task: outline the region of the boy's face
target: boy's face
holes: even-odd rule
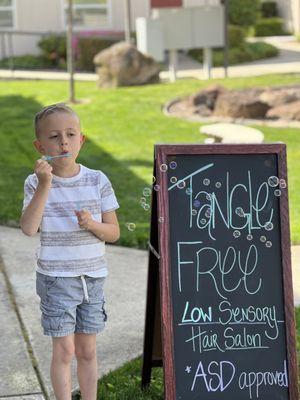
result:
[[[39,152],[44,155],[53,156],[61,155],[67,152],[72,154],[70,157],[55,158],[55,163],[66,164],[76,160],[81,147],[85,140],[85,137],[81,134],[80,121],[75,115],[63,112],[56,112],[46,117],[39,122],[39,138],[34,141],[34,145]]]

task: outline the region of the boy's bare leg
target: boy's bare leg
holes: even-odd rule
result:
[[[74,356],[75,351],[74,340],[74,334],[62,337],[53,337],[53,349],[51,367],[51,379],[54,392],[55,396],[57,400],[71,400],[71,363]]]
[[[96,334],[75,333],[75,353],[77,361],[77,372],[78,380],[83,400],[96,400],[97,396],[97,363],[96,340]]]

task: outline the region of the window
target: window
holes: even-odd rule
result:
[[[81,29],[95,29],[103,27],[107,27],[109,24],[109,6],[110,0],[73,0],[73,14],[74,28]],[[65,22],[67,19],[67,15],[68,1],[66,0],[64,1],[65,11]]]
[[[14,0],[0,0],[0,29],[11,28],[15,27],[14,26]]]

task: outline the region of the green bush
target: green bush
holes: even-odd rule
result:
[[[248,27],[255,24],[257,19],[259,15],[260,7],[260,0],[229,0],[228,5],[229,20],[230,24],[237,25],[245,27]]]
[[[274,1],[263,1],[261,4],[261,14],[262,18],[267,18],[276,17],[278,16],[277,3]]]
[[[28,55],[25,55],[21,56],[17,56],[12,58],[14,59],[7,58],[0,60],[0,68],[10,68],[13,66],[14,69],[47,69],[52,67],[52,64],[46,59],[42,56]]]
[[[61,68],[66,68],[66,38],[63,36],[53,35],[49,35],[42,38],[38,43],[38,45],[42,52],[42,56],[47,60],[52,67]]]
[[[234,65],[239,64],[245,62],[255,61],[255,60],[273,57],[278,55],[278,50],[276,47],[264,42],[257,42],[253,43],[244,43],[238,47],[229,48],[228,59],[229,65]],[[223,66],[224,58],[223,54],[223,49],[213,49],[213,66]],[[202,49],[193,49],[189,51],[189,55],[199,62],[203,63],[203,53]]]
[[[78,70],[83,71],[94,71],[95,67],[93,63],[93,59],[96,54],[106,48],[117,42],[117,40],[112,40],[97,38],[87,38],[89,37],[83,38],[83,37],[78,39],[76,55],[76,66]]]
[[[245,40],[246,34],[245,30],[241,27],[236,25],[229,25],[228,28],[228,35],[229,47],[237,47],[241,45]]]
[[[254,27],[254,32],[255,36],[276,36],[289,34],[285,31],[284,26],[284,22],[282,18],[276,17],[272,17],[274,18],[262,18],[258,21]]]

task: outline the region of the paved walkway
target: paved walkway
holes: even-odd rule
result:
[[[278,47],[281,50],[279,56],[264,60],[260,60],[228,67],[228,77],[238,77],[255,76],[273,73],[300,73],[300,42],[296,42],[295,38],[290,35],[285,37],[274,37],[260,38],[259,40],[268,42]],[[64,72],[42,71],[0,70],[0,78],[5,79],[37,79],[64,80],[68,79],[68,73]],[[202,80],[206,78],[206,74],[203,70],[201,64],[180,53],[178,56],[178,67],[177,78],[193,78]],[[97,75],[94,73],[75,73],[75,80],[82,81],[97,81]],[[224,78],[224,67],[217,67],[212,69],[211,78]],[[165,70],[160,73],[161,80],[169,81],[169,72]]]
[[[0,399],[12,396],[21,396],[28,400],[43,398],[41,384],[51,398],[55,398],[52,393],[49,370],[51,351],[51,338],[44,336],[41,331],[40,322],[39,300],[35,292],[34,254],[39,242],[39,236],[27,237],[19,229],[0,226],[0,252],[2,259],[1,269],[6,273],[0,273],[0,317],[2,322],[0,326],[0,357],[2,361],[0,365]],[[147,270],[147,252],[143,251],[115,246],[108,246],[107,256],[110,268],[110,274],[107,279],[106,288],[107,303],[106,308],[109,317],[107,326],[103,333],[97,336],[97,351],[99,363],[99,377],[117,368],[129,360],[136,357],[142,353],[145,309]],[[75,359],[72,366],[73,390],[78,387],[76,376],[76,364]],[[11,300],[16,301],[13,306]],[[12,295],[10,298],[8,289]]]

